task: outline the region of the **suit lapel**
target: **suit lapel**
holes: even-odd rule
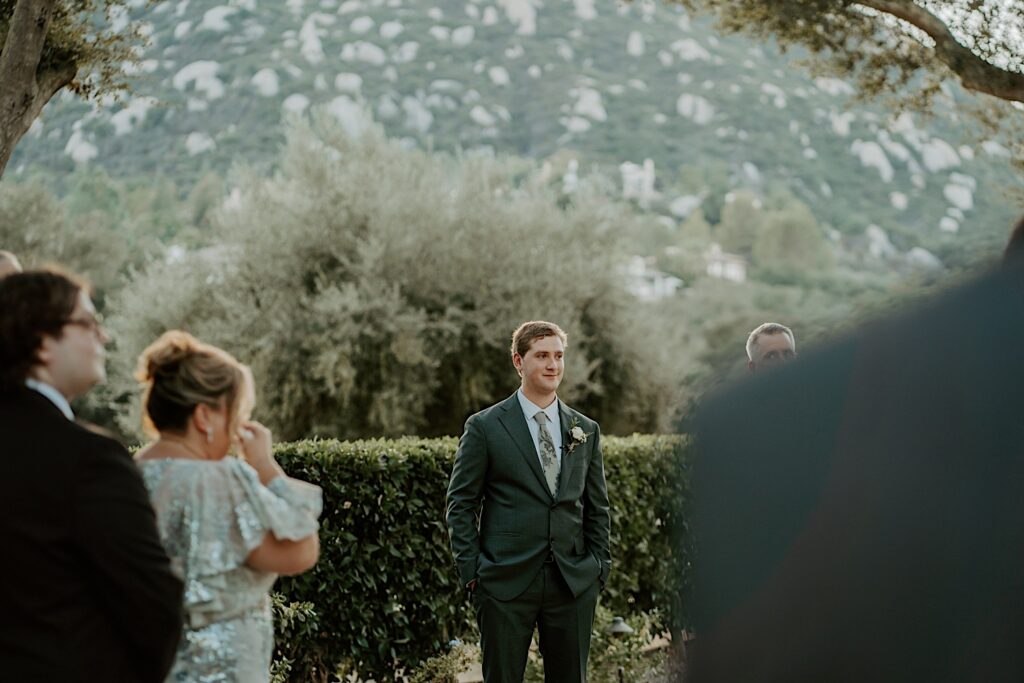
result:
[[[502,406],[503,411],[499,419],[533,472],[544,491],[550,496],[550,492],[537,453],[534,443],[526,423],[526,419],[517,395],[513,394],[510,398],[505,401]]]
[[[561,472],[559,487],[559,494],[571,490],[570,486],[579,469],[579,463],[583,455],[581,451],[582,444],[578,444],[570,453],[568,446],[573,442],[570,433],[573,417],[573,411],[559,399],[560,426],[562,438],[562,449]]]
[[[573,411],[569,408],[559,399],[558,402],[559,406],[560,426],[563,438],[562,442],[563,448],[569,444],[568,434],[573,420]]]

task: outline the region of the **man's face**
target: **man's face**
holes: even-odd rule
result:
[[[105,379],[105,353],[104,346],[108,339],[98,322],[95,309],[88,295],[82,290],[75,308],[63,326],[60,338],[45,336],[39,354],[40,362],[40,377],[50,383],[68,399],[83,395],[91,388]]]
[[[754,345],[754,352],[753,357],[748,363],[748,368],[753,372],[784,364],[796,358],[795,346],[787,334],[781,332],[772,334],[761,334]]]
[[[531,345],[525,356],[513,355],[513,361],[522,378],[524,388],[540,395],[549,395],[556,391],[562,379],[564,368],[564,344],[558,336],[548,336],[533,340]]]

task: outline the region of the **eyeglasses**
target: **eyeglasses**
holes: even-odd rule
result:
[[[103,324],[102,317],[97,314],[81,318],[70,318],[63,321],[62,325],[71,325],[80,327],[98,336],[103,330]]]

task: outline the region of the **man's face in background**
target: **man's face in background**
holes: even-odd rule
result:
[[[795,343],[785,332],[760,334],[755,342],[752,355],[747,365],[751,372],[757,372],[768,368],[787,363],[796,358]]]

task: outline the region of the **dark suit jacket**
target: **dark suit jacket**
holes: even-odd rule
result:
[[[779,683],[800,681],[914,683],[1024,681],[1024,393],[1024,267],[991,273],[896,318],[872,325],[777,372],[759,376],[706,403],[698,421],[695,468],[697,573],[694,593],[698,631],[690,678],[696,683]]]
[[[526,590],[551,551],[560,570],[574,595],[579,595],[596,581],[605,582],[611,567],[609,504],[597,423],[559,402],[563,449],[560,487],[556,497],[551,495],[517,395],[470,417],[459,445],[448,491],[447,522],[458,571],[463,585],[476,578],[498,600],[511,600]],[[574,420],[590,437],[567,453],[563,447],[572,441],[568,433]]]
[[[15,681],[51,681],[162,682],[171,665],[181,630],[182,583],[170,572],[169,559],[161,545],[152,508],[142,480],[129,454],[116,442],[87,430],[68,420],[46,397],[26,388],[0,395],[0,541],[5,549],[0,565],[0,679]]]

